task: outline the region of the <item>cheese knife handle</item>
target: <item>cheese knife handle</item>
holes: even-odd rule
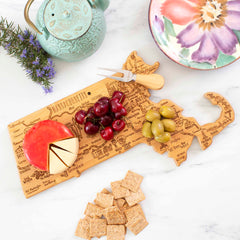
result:
[[[158,90],[162,88],[163,88],[164,84],[164,80],[163,76],[162,76],[158,74],[152,74],[146,75],[140,74],[136,74],[136,82],[150,89],[154,90]]]

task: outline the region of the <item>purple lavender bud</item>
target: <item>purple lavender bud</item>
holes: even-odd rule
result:
[[[30,69],[28,69],[25,71],[29,74],[32,74],[34,72]]]
[[[24,41],[25,40],[23,36],[19,34],[18,37],[21,41]]]
[[[11,46],[11,42],[9,43],[5,46],[5,49],[7,49]]]
[[[46,71],[50,70],[50,67],[48,66],[46,66],[42,68]]]
[[[32,62],[33,65],[39,65],[39,57],[36,57],[35,61]]]
[[[23,53],[19,56],[22,58],[27,58],[26,53],[27,55],[27,50],[25,49],[21,52]]]
[[[47,88],[43,86],[44,87],[42,87],[44,91],[46,94],[49,93],[53,92],[53,87],[51,86],[48,88]]]
[[[27,30],[24,31],[24,36],[28,36],[29,35],[29,31]]]
[[[36,70],[37,76],[38,77],[42,77],[43,76],[40,69],[38,69]]]
[[[36,46],[38,51],[39,52],[42,48],[38,40],[36,40],[35,44],[36,42]]]
[[[51,58],[46,59],[48,60],[48,64],[51,66],[53,66],[53,62]]]
[[[36,46],[35,43],[34,38],[35,37],[31,34],[29,38],[29,41],[31,45]]]

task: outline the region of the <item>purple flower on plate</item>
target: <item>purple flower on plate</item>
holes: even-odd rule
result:
[[[189,48],[199,43],[200,43],[199,47],[192,55],[192,60],[198,62],[206,62],[214,64],[218,58],[220,51],[230,56],[236,52],[236,46],[238,43],[238,39],[233,30],[240,30],[240,0],[173,0],[167,0],[162,4],[161,12],[163,15],[171,20],[173,24],[184,25],[188,24],[186,28],[177,35],[178,43],[184,48]]]
[[[164,31],[164,24],[162,19],[160,19],[156,14],[153,22],[153,26],[154,24],[156,31],[157,29],[158,34],[160,34],[161,35]]]

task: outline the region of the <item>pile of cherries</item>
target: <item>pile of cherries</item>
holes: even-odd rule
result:
[[[115,91],[113,94],[111,99],[107,97],[103,97],[98,100],[94,105],[94,106],[89,108],[88,111],[80,110],[75,114],[75,118],[76,122],[80,124],[84,124],[84,131],[88,134],[92,135],[97,133],[100,129],[100,136],[105,140],[111,140],[114,136],[114,131],[122,131],[125,127],[125,123],[122,117],[127,115],[127,111],[122,105],[125,99],[125,94],[119,91]]]

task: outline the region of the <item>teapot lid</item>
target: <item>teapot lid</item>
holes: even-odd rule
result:
[[[61,40],[73,40],[78,38],[82,36],[89,28],[91,24],[92,20],[92,12],[90,4],[87,0],[50,0],[47,4],[44,11],[44,22],[47,29],[53,36]]]

